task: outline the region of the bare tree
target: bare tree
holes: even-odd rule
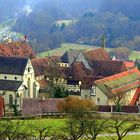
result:
[[[65,133],[66,134],[61,134],[61,138],[64,140],[78,140],[82,138],[84,134],[84,129],[85,131],[84,126],[84,119],[82,118],[78,118],[80,119],[69,119],[67,123],[66,122],[66,127],[63,128],[65,129],[63,129]]]
[[[31,122],[29,123],[28,124],[29,129],[30,127],[30,132],[32,136],[33,138],[34,136],[34,140],[45,140],[48,136],[49,138],[49,135],[51,131],[52,130],[50,126],[46,126],[45,124],[36,124]]]
[[[121,110],[121,104],[125,96],[125,94],[124,93],[121,93],[114,95],[111,99],[115,105],[116,107],[116,112],[120,112]]]
[[[120,140],[122,140],[126,135],[127,137],[127,134],[134,131],[139,128],[140,124],[136,123],[132,123],[131,121],[131,123],[127,120],[129,119],[120,120],[120,118],[118,118],[112,121],[110,121],[108,126],[109,128],[109,132],[112,134],[116,134],[117,135],[117,139]]]
[[[60,75],[61,71],[59,66],[58,65],[56,60],[52,60],[54,59],[52,58],[51,57],[48,63],[48,65],[45,70],[44,74],[47,79],[48,83],[47,89],[48,89],[50,95],[48,96],[52,97],[53,95],[54,86],[55,86],[57,81],[60,77]]]
[[[106,123],[107,125],[107,120],[103,120],[91,119],[87,119],[85,123],[85,134],[87,138],[92,140],[96,140],[97,136],[103,132],[107,127]]]
[[[23,133],[22,126],[23,128],[24,121],[17,120],[19,121],[5,120],[3,121],[2,119],[0,122],[0,135],[1,139],[6,139],[7,138],[9,140],[14,140],[18,137],[21,132]]]

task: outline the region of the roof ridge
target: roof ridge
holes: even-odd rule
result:
[[[109,82],[112,77],[116,77],[116,80],[120,78],[119,75],[130,74],[131,74],[135,71],[136,73],[136,70],[139,74],[140,76],[140,72],[137,68],[133,68],[133,69],[122,72],[108,77],[101,79],[95,81],[94,83],[100,83],[98,82],[109,80]]]

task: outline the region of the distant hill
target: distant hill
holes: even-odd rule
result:
[[[42,52],[48,50],[60,47],[61,44],[65,42],[70,43],[81,43],[89,45],[98,46],[100,45],[100,40],[102,35],[104,34],[106,38],[106,43],[108,47],[113,48],[122,47],[126,47],[131,50],[140,51],[140,8],[140,0],[50,0],[42,0],[35,3],[32,1],[34,4],[32,11],[28,16],[24,15],[19,18],[13,28],[13,31],[20,32],[26,34],[31,41],[38,46],[38,52]],[[63,24],[59,24],[58,21],[68,21],[66,20],[72,21],[76,19],[76,23],[75,21],[74,24],[69,24],[65,23]]]
[[[18,14],[24,6],[25,2],[25,0],[0,0],[0,22],[1,22],[10,18],[12,18],[18,15]]]

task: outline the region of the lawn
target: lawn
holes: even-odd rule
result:
[[[11,130],[12,128],[14,133],[15,129],[17,130],[17,129],[18,124],[22,124],[21,127],[22,125],[21,130],[19,126],[18,128],[18,131],[21,132],[26,132],[26,134],[32,134],[37,137],[38,137],[40,132],[42,132],[44,131],[42,131],[45,127],[45,129],[44,133],[41,133],[44,135],[49,129],[50,131],[49,136],[53,135],[51,134],[57,134],[55,135],[59,134],[57,135],[64,133],[65,133],[66,135],[67,131],[63,131],[63,129],[66,125],[66,123],[68,119],[56,119],[52,118],[52,119],[50,118],[42,119],[38,118],[40,119],[27,120],[23,120],[19,121],[20,120],[14,120],[11,122],[9,122],[9,127],[11,123],[12,126],[14,126],[10,128],[11,133],[12,132]],[[97,140],[112,140],[114,138],[117,140],[117,137],[115,136],[109,136],[111,135],[107,132],[105,131],[103,132],[102,133],[102,134],[97,136]],[[139,134],[140,130],[139,129],[136,131],[134,131],[139,133],[134,134],[134,133],[125,137],[123,140],[137,140],[135,139],[139,140],[140,139],[140,135]],[[136,122],[126,122],[123,127],[129,126],[131,124]],[[84,139],[83,137],[82,140],[88,140],[84,135]],[[0,130],[2,130],[2,132],[4,127],[2,127],[1,126]],[[2,121],[0,124],[2,126]],[[107,136],[104,136],[105,135]]]
[[[140,140],[140,135],[129,135],[125,137],[124,136],[123,140]],[[117,137],[98,137],[97,140],[115,140],[113,139],[117,140]]]
[[[27,123],[28,125],[29,123],[38,125],[39,126],[47,126],[56,127],[54,128],[59,127],[63,127],[65,124],[66,119],[36,119],[38,120],[34,119],[36,120],[26,120],[25,123],[25,127]]]

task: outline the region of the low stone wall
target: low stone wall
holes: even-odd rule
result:
[[[139,109],[138,106],[120,106],[120,111],[119,112],[131,113],[139,113]],[[101,112],[118,112],[117,110],[118,110],[116,106],[98,106],[98,111]]]
[[[140,121],[140,113],[117,113],[113,112],[115,113],[104,112],[88,112],[88,114],[90,113],[90,115],[89,116],[96,119],[103,119],[110,120],[108,119],[112,120],[118,118],[116,119],[122,120],[127,119],[129,121]],[[50,118],[54,119],[52,118],[56,119],[57,118],[62,119],[71,117],[71,115],[66,113],[46,113],[46,114],[30,115],[26,116],[28,115],[24,116],[16,116],[6,117],[2,117],[3,120],[27,120],[42,119]]]
[[[44,114],[50,112],[60,112],[59,108],[58,107],[58,103],[63,100],[65,99],[57,99],[49,98],[44,100],[40,99],[23,99],[22,115],[25,116],[31,115]]]

